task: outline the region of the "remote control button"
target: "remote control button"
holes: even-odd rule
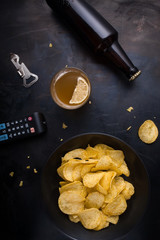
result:
[[[18,121],[15,121],[15,124],[18,124]]]
[[[10,127],[10,123],[8,121],[6,124],[7,127]]]
[[[11,130],[12,129],[8,128],[8,132],[11,132]]]
[[[31,133],[35,133],[35,128],[33,127],[31,128],[30,129]]]
[[[14,122],[11,122],[12,127],[14,124]]]
[[[29,129],[25,130],[28,132],[26,133],[30,133],[30,130]]]
[[[28,118],[28,121],[32,121],[32,117],[30,115]]]
[[[14,133],[13,136],[16,137],[17,135],[17,133]]]
[[[3,124],[0,124],[0,130],[7,128],[6,127],[5,123],[1,123]]]
[[[21,132],[16,133],[18,134],[19,137],[21,134]]]
[[[13,136],[11,132],[9,135],[9,138],[13,138]]]
[[[24,122],[21,120],[23,119],[19,120],[20,123]]]
[[[22,131],[23,136],[25,133],[25,131]]]
[[[16,127],[17,131],[20,127],[18,126]]]
[[[23,129],[24,127],[25,126],[21,125],[20,128]]]
[[[25,116],[24,121],[27,122],[27,118]]]
[[[15,131],[15,127],[14,128],[13,126],[12,131]]]
[[[2,134],[4,135],[0,135],[0,141],[3,141],[8,139],[8,135],[6,134]]]
[[[25,123],[25,127],[28,128],[29,127],[28,123]]]

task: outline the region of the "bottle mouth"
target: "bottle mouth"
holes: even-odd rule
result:
[[[136,73],[129,78],[129,81],[133,81],[134,80],[141,74],[141,70],[138,70]]]

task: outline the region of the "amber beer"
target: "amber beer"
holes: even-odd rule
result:
[[[85,104],[88,100],[90,95],[91,89],[90,82],[86,74],[81,70],[77,68],[70,67],[66,67],[57,73],[56,73],[51,81],[50,88],[51,95],[56,104],[63,108],[68,109],[70,110],[79,108]]]
[[[85,40],[92,48],[96,52],[106,57],[118,67],[126,76],[129,80],[133,80],[142,72],[136,68],[133,64],[122,48],[118,42],[118,32],[113,28],[111,24],[104,19],[93,7],[83,0],[46,0],[49,6],[58,14],[61,19],[65,18],[69,21],[70,25],[75,27],[75,31],[78,31]]]

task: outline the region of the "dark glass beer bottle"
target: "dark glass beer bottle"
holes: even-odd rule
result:
[[[111,24],[106,21],[93,7],[83,0],[46,0],[49,6],[62,18],[67,18],[71,24],[75,26],[77,31],[79,31],[81,35],[88,43],[94,50],[96,52],[106,57],[112,62],[126,75],[129,80],[133,80],[142,72],[136,68],[133,64],[122,48],[118,42],[118,32],[113,28]]]

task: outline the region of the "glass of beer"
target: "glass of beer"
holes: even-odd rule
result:
[[[77,68],[71,67],[65,67],[65,68],[61,70],[53,76],[52,81],[51,79],[50,89],[51,95],[56,104],[65,109],[69,109],[70,110],[79,108],[85,104],[88,100],[90,95],[91,89],[90,81],[89,80],[86,74],[81,70]]]

